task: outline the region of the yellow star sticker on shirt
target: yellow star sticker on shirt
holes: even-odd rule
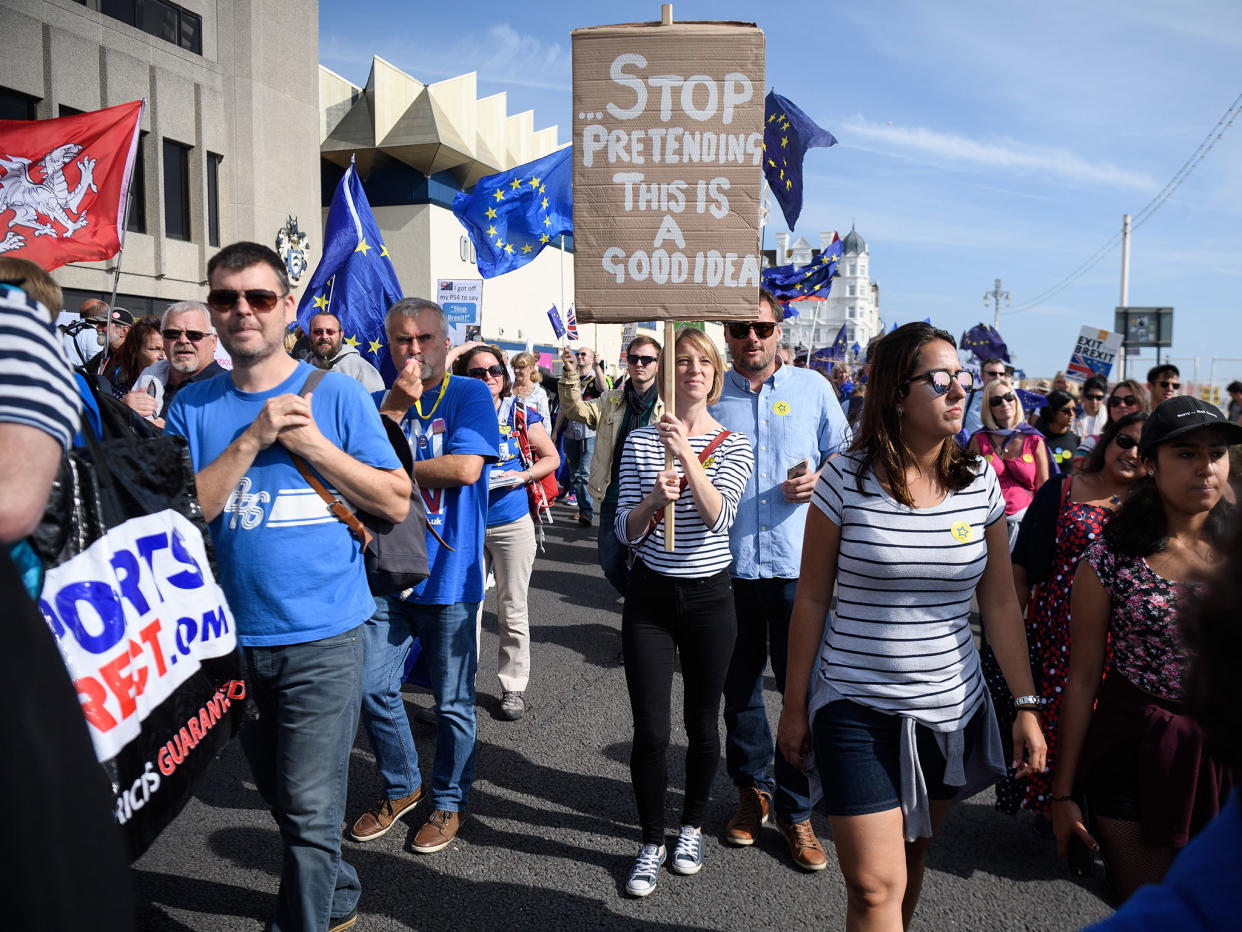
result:
[[[494,193],[495,199],[498,201],[502,201],[504,198],[504,193],[502,189],[497,189]]]
[[[373,354],[378,354],[381,347],[381,342],[377,339],[369,342],[369,351]]]
[[[360,342],[355,335],[345,338],[344,342],[355,348],[360,345]]]
[[[358,245],[355,250],[355,252],[362,252],[365,256],[371,247],[366,243],[365,239],[361,239]]]
[[[321,295],[314,298],[314,307],[318,309],[326,309],[330,305],[326,296]]]
[[[529,254],[532,250],[533,247],[529,244],[524,244],[521,251],[525,254]]]
[[[485,213],[488,219],[492,220],[496,219],[497,215],[496,210],[492,207],[488,207]]]
[[[511,189],[516,191],[520,189],[522,185],[522,181],[518,178],[514,178],[510,183]]]

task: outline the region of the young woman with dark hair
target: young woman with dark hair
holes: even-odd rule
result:
[[[164,342],[161,333],[161,318],[153,315],[138,319],[128,332],[118,353],[117,366],[111,381],[111,394],[119,400],[124,398],[144,369],[165,358]]]
[[[1143,385],[1132,379],[1123,379],[1115,384],[1108,394],[1104,403],[1106,411],[1106,423],[1115,421],[1127,415],[1139,411],[1150,412],[1150,399]],[[1095,447],[1098,440],[1098,434],[1083,437],[1074,453],[1072,465],[1078,469]]]
[[[814,762],[848,892],[847,928],[898,928],[909,923],[921,888],[927,844],[953,801],[972,795],[1006,775],[1001,740],[968,623],[972,597],[977,593],[984,624],[1020,710],[1013,731],[1016,768],[1020,776],[1043,769],[1045,750],[1021,618],[1013,587],[1003,500],[995,472],[955,443],[973,376],[960,366],[953,336],[924,322],[901,326],[871,346],[871,384],[850,452],[828,461],[814,492],[805,532],[801,574],[789,635],[787,681],[777,740],[787,760],[800,767]],[[839,585],[836,615],[826,624],[835,585]]]
[[[1048,394],[1046,406],[1041,409],[1034,425],[1046,438],[1049,454],[1056,472],[1069,471],[1072,459],[1082,440],[1072,429],[1076,411],[1076,405],[1073,396],[1067,391],[1056,389]]]
[[[1232,783],[1232,772],[1205,748],[1201,731],[1185,710],[1187,653],[1176,629],[1179,606],[1222,566],[1222,552],[1235,511],[1221,496],[1229,475],[1228,446],[1242,441],[1242,427],[1230,424],[1218,409],[1187,395],[1163,401],[1144,424],[1139,447],[1146,474],[1104,530],[1104,539],[1088,548],[1076,575],[1072,595],[1071,654],[1059,728],[1060,758],[1051,789],[1054,828],[1063,857],[1072,838],[1102,849],[1115,893],[1123,900],[1141,885],[1161,880],[1175,853],[1216,814]],[[1078,799],[1084,796],[1090,807],[1096,840],[1086,827]]]

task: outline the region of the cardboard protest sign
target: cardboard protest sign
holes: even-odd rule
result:
[[[664,25],[649,23],[585,28],[573,31],[574,197],[575,299],[581,321],[623,323],[639,320],[754,319],[760,278],[759,227],[762,180],[765,60],[764,35],[753,23],[683,23]]]
[[[1108,376],[1121,347],[1123,336],[1109,331],[1083,326],[1080,331],[1077,342],[1066,370],[1066,379],[1080,384],[1093,375]]]

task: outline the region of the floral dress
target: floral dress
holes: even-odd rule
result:
[[[1009,777],[997,785],[996,809],[1012,814],[1021,806],[1036,812],[1048,813],[1056,761],[1059,714],[1069,664],[1071,588],[1078,565],[1088,547],[1102,538],[1103,525],[1111,514],[1109,508],[1067,500],[1057,516],[1053,559],[1048,575],[1039,583],[1028,605],[1026,627],[1029,654],[1036,690],[1044,701],[1041,724],[1048,748],[1046,771],[1018,781]],[[998,717],[1002,730],[1011,729],[1016,715],[1006,687],[1004,701],[996,700]],[[1005,682],[990,650],[985,655],[985,666],[993,666],[1000,685]],[[989,683],[995,682],[993,676],[988,676]]]

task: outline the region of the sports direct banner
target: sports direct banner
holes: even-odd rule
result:
[[[200,531],[186,518],[172,509],[124,521],[75,557],[47,571],[39,608],[55,637],[79,697],[98,760],[106,766],[116,794],[115,816],[135,857],[175,815],[191,793],[193,778],[206,767],[235,731],[236,716],[245,693],[237,658],[235,624],[223,593],[214,578]]]
[[[1081,330],[1070,361],[1066,369],[1066,379],[1080,384],[1093,375],[1100,375],[1107,378],[1121,347],[1123,338],[1121,334],[1084,326]]]

